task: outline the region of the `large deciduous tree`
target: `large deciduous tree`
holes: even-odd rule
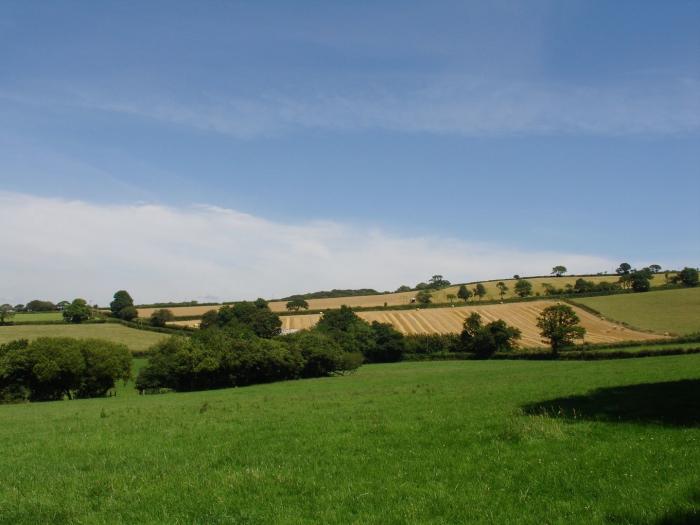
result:
[[[75,324],[91,319],[93,310],[83,298],[76,298],[67,306],[63,310],[62,316],[66,322],[77,323]]]
[[[561,277],[562,276],[567,272],[567,268],[565,266],[561,265],[557,265],[552,268],[551,276],[552,275],[553,275],[557,277]]]
[[[309,306],[308,302],[302,298],[294,298],[286,303],[286,309],[290,311],[298,311],[302,309],[307,310]]]
[[[515,283],[514,288],[515,293],[520,297],[524,298],[532,295],[532,288],[533,290],[532,284],[529,280],[521,279]]]
[[[685,286],[689,287],[693,287],[698,285],[699,279],[699,273],[697,269],[688,267],[684,267],[674,278],[674,282],[679,282]]]
[[[552,349],[552,352],[556,355],[561,348],[573,345],[575,339],[580,339],[584,337],[586,331],[585,328],[579,325],[580,320],[578,316],[570,306],[563,304],[557,304],[545,308],[540,314],[537,319],[537,326],[541,330],[540,334],[548,341]]]
[[[462,301],[467,302],[471,296],[472,294],[470,290],[464,284],[460,286],[458,290],[457,295]]]
[[[110,309],[113,316],[123,320],[130,321],[138,316],[138,313],[134,306],[134,302],[129,293],[125,290],[119,290],[113,295],[113,300],[110,304]]]

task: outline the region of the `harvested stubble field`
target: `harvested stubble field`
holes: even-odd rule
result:
[[[307,300],[310,310],[334,309],[344,305],[352,307],[374,307],[408,305],[416,295],[416,291],[396,293]],[[540,277],[527,279],[533,284],[533,294],[544,294],[543,284],[549,283],[559,288],[563,288],[568,284],[573,285],[580,276],[567,276],[565,277]],[[210,310],[217,310],[221,305],[174,307],[169,309],[178,317],[193,316],[200,316]],[[456,295],[459,287],[459,285],[432,292],[433,303],[445,303],[450,302],[446,295]],[[497,281],[483,282],[487,293],[483,300],[496,300],[500,298],[496,285]],[[619,275],[587,276],[585,279],[596,283],[601,282],[618,282]],[[268,304],[273,312],[286,312],[286,301],[273,301]],[[513,288],[516,280],[504,278],[503,282],[508,286],[509,290],[504,297],[509,298],[514,298]],[[149,317],[156,308],[138,308],[139,317]],[[653,287],[665,284],[664,275],[657,275],[652,282]],[[466,284],[471,291],[476,282]],[[455,300],[455,304],[460,304],[459,300]]]
[[[473,312],[479,313],[486,322],[502,319],[522,331],[521,345],[527,347],[544,346],[535,322],[542,309],[556,303],[544,300],[520,303],[407,310],[358,312],[359,316],[369,322],[376,321],[390,323],[397,329],[406,334],[433,333],[457,333],[461,331],[464,319]],[[661,335],[637,331],[601,319],[595,315],[575,307],[583,325],[587,330],[585,341],[589,343],[609,343],[621,341],[660,339]],[[283,329],[292,330],[310,328],[318,322],[320,314],[282,316]]]

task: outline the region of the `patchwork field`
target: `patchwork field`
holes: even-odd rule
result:
[[[103,324],[85,324],[81,325],[65,324],[0,326],[0,345],[16,339],[26,339],[31,340],[41,337],[64,337],[87,338],[98,338],[125,344],[131,351],[140,352],[168,336],[163,334],[130,328],[114,323],[107,323]]]
[[[457,333],[461,331],[464,319],[473,312],[478,312],[486,322],[502,319],[522,330],[521,346],[544,346],[536,326],[536,318],[545,307],[556,303],[544,300],[538,301],[504,304],[407,310],[358,312],[359,316],[369,322],[375,321],[391,323],[397,329],[406,334],[431,333]],[[659,339],[661,335],[632,330],[611,322],[602,320],[598,317],[581,309],[575,308],[587,332],[585,341],[591,343],[607,343],[628,340],[642,340]],[[281,317],[284,329],[291,330],[310,328],[318,322],[321,314],[304,314]]]
[[[576,299],[576,302],[587,306],[596,310],[606,317],[617,320],[638,328],[660,332],[667,332],[682,335],[696,332],[700,332],[700,287],[683,289],[607,296]]]
[[[118,397],[0,407],[0,522],[16,525],[43,523],[323,523],[327,524],[446,523],[557,523],[598,525],[613,523],[696,523],[700,513],[698,494],[700,454],[700,407],[696,393],[700,382],[700,355],[593,362],[531,362],[505,361],[406,363],[365,366],[352,375],[195,393],[140,396],[120,390]]]
[[[406,305],[411,303],[417,292],[412,291],[408,292],[321,299],[312,299],[307,301],[311,310],[319,310],[333,308],[338,308],[343,305],[354,307],[382,307],[385,303],[389,306]],[[548,283],[562,288],[569,284],[573,285],[579,277],[574,275],[569,277],[544,277],[527,279],[533,283],[533,294],[539,293],[544,294],[543,284]],[[221,308],[215,305],[213,306],[195,306],[170,308],[176,316],[200,316],[209,310]],[[459,286],[453,286],[433,292],[433,303],[449,303],[448,294],[456,295]],[[496,300],[500,299],[496,285],[497,281],[483,283],[487,291],[487,295],[483,300]],[[620,277],[616,275],[589,276],[584,278],[594,282],[617,282]],[[286,311],[286,301],[273,301],[268,304],[272,310],[278,312]],[[513,288],[515,280],[511,279],[502,280],[509,288],[506,298],[514,297]],[[138,308],[139,317],[149,317],[156,308]],[[665,283],[663,274],[656,276],[651,285],[660,285]],[[472,289],[476,283],[470,283],[466,286]],[[455,300],[455,304],[460,304],[460,300]]]
[[[64,319],[61,312],[31,312],[27,313],[16,313],[12,321],[16,322],[29,321],[55,321]]]

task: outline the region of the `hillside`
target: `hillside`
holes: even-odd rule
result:
[[[416,291],[395,293],[364,295],[359,295],[318,299],[311,299],[307,301],[311,310],[319,310],[331,308],[338,308],[342,305],[354,307],[374,307],[408,305],[416,295]],[[544,294],[543,284],[549,283],[563,289],[568,284],[573,285],[580,276],[567,276],[563,277],[543,277],[527,278],[533,285],[533,294]],[[221,306],[188,306],[170,308],[176,316],[200,316],[210,310],[219,308]],[[449,303],[448,294],[456,295],[460,285],[455,285],[444,289],[432,292],[434,303]],[[500,298],[496,284],[498,280],[483,282],[488,295],[483,300],[496,300]],[[584,279],[596,282],[618,282],[619,276],[615,275],[602,275],[600,276],[585,276]],[[272,310],[278,312],[286,312],[286,301],[273,301],[268,304]],[[516,281],[512,279],[504,279],[503,282],[508,286],[509,290],[505,298],[515,297],[513,288]],[[139,308],[139,317],[149,317],[156,308]],[[664,284],[664,275],[657,275],[651,285],[659,285]],[[475,282],[466,284],[471,290],[477,282]]]
[[[473,312],[479,313],[486,322],[502,319],[521,330],[523,337],[520,345],[527,347],[535,347],[544,346],[536,325],[536,319],[543,308],[555,303],[551,301],[536,301],[502,304],[463,306],[423,309],[384,311],[366,311],[358,312],[359,316],[369,322],[376,321],[389,323],[404,334],[435,333],[460,333],[464,319]],[[575,308],[587,332],[585,341],[591,343],[609,343],[621,341],[660,339],[661,335],[632,330],[611,322],[602,320],[597,316],[579,308]],[[311,328],[318,322],[321,314],[300,314],[281,317],[283,329],[292,330]],[[199,321],[181,321],[174,323],[189,326],[197,326]]]
[[[700,332],[700,287],[694,288],[648,292],[644,293],[582,298],[574,301],[600,312],[604,316],[642,329],[679,334],[685,334]]]
[[[366,366],[350,376],[195,393],[143,396],[121,393],[113,398],[0,406],[0,521],[17,525],[43,523],[370,523],[467,523],[487,518],[490,523],[609,523],[612,515],[621,523],[671,523],[670,517],[691,519],[700,457],[697,396],[690,395],[700,379],[700,355],[596,362],[434,362]]]

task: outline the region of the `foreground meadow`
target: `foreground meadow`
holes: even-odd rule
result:
[[[700,515],[700,403],[700,355],[592,362],[431,362],[364,366],[354,375],[197,393],[139,396],[124,388],[113,398],[0,407],[0,523],[9,523],[497,523],[693,523]]]

